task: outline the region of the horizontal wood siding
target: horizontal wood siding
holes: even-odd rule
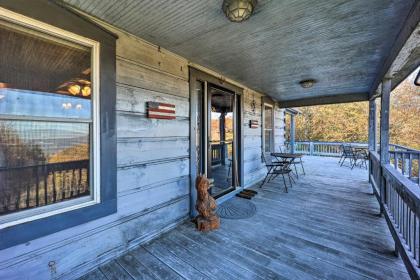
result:
[[[244,92],[244,122],[243,126],[244,138],[244,179],[245,181],[244,186],[246,187],[250,186],[257,181],[263,178],[265,169],[261,156],[262,150],[262,127],[263,123],[262,121],[261,94],[251,90],[247,89]],[[259,128],[249,128],[249,120],[258,120]],[[253,111],[252,102],[255,101],[255,111]]]
[[[4,250],[0,252],[0,279],[43,279],[58,278],[71,279],[76,278],[101,263],[119,255],[137,244],[143,243],[172,228],[188,217],[190,185],[189,170],[189,100],[188,61],[130,35],[113,28],[106,26],[119,36],[117,43],[117,157],[118,171],[117,178],[118,200],[118,213],[20,245]],[[244,94],[245,107],[243,128],[244,136],[244,153],[245,187],[261,179],[265,174],[265,168],[261,161],[261,129],[250,129],[248,125],[250,119],[257,119],[261,126],[261,94],[245,89]],[[148,101],[176,104],[176,120],[147,119],[145,108]],[[256,103],[256,111],[252,113],[251,104],[254,98]],[[276,133],[282,130],[283,124],[281,119],[281,126],[276,128]]]
[[[282,150],[284,153],[285,151],[285,136],[284,138],[285,132],[285,109],[279,108],[277,105],[274,110],[274,128],[275,140],[274,138],[275,151],[276,151],[280,152],[280,146]]]
[[[243,126],[244,130],[244,163],[245,183],[245,187],[249,186],[265,177],[267,171],[262,159],[262,130],[263,126],[262,111],[262,94],[261,94],[249,89],[244,89],[244,122]],[[275,105],[274,110],[274,147],[276,151],[279,151],[280,147],[284,145],[284,110]],[[255,129],[251,129],[249,126],[249,120],[258,120],[259,128]],[[255,101],[255,112],[251,105]]]
[[[47,279],[55,277],[74,278],[82,273],[140,243],[146,241],[171,228],[188,217],[189,211],[189,90],[187,61],[174,56],[135,37],[112,29],[119,37],[117,44],[117,153],[118,171],[117,178],[118,200],[118,213],[33,241],[29,244],[19,245],[2,251],[0,255],[0,279],[23,279]],[[145,110],[147,101],[153,101],[176,104],[176,120],[171,121],[165,120],[147,119]],[[55,269],[48,267],[49,262]]]

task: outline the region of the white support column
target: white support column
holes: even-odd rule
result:
[[[380,190],[381,208],[381,214],[384,210],[383,206],[386,200],[386,183],[384,179],[382,169],[384,164],[389,164],[389,116],[390,104],[391,82],[391,78],[385,77],[382,82],[381,99],[380,125],[380,162],[381,168],[380,172],[381,176]]]
[[[376,133],[376,104],[375,99],[369,101],[369,114],[368,127],[369,125],[368,132],[368,147],[369,153],[371,152],[375,152],[377,148]],[[370,159],[369,161],[369,171],[368,178],[369,182],[371,182],[372,167],[372,163]]]
[[[290,114],[291,118],[290,127],[290,152],[293,154],[295,151],[295,123],[294,114]]]
[[[368,143],[369,151],[376,151],[377,147],[376,130],[377,126],[376,121],[376,104],[375,99],[369,101],[369,124],[368,139]]]
[[[380,117],[380,160],[381,164],[389,164],[389,116],[390,104],[391,82],[391,78],[385,78],[382,82],[381,108]]]

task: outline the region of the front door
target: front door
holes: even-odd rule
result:
[[[237,103],[238,97],[236,94],[225,89],[208,83],[207,88],[207,103],[205,107],[207,110],[207,150],[207,176],[213,184],[209,192],[215,197],[221,196],[235,189],[238,184],[237,173],[237,128],[238,124]]]

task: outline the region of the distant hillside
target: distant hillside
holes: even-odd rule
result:
[[[316,106],[299,108],[302,113],[296,119],[296,141],[302,141],[306,140],[319,141],[358,142],[366,142],[368,138],[368,102],[351,103]],[[413,82],[415,77],[414,72],[392,92],[391,97],[390,124],[390,142],[392,143],[420,149],[420,87],[416,87]],[[377,102],[378,109],[380,107],[380,98]],[[288,140],[288,132],[286,136]]]
[[[89,148],[88,144],[79,144],[62,150],[49,157],[48,160],[49,163],[57,163],[62,162],[75,161],[89,159]]]

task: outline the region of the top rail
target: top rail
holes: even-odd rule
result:
[[[420,151],[418,150],[395,144],[389,144],[389,154],[391,166],[404,176],[416,184],[420,185],[420,180],[419,176],[420,172]],[[348,145],[357,148],[367,148],[368,147],[367,143],[353,142],[329,142],[307,141],[299,141],[295,143],[295,152],[310,155],[317,156],[342,157],[342,149],[343,145]]]
[[[419,246],[420,242],[420,188],[390,164],[381,164],[379,156],[376,152],[370,152],[370,162],[369,177],[374,193],[377,198],[391,233],[395,242],[395,247],[402,259],[412,279],[420,279],[420,250]]]

